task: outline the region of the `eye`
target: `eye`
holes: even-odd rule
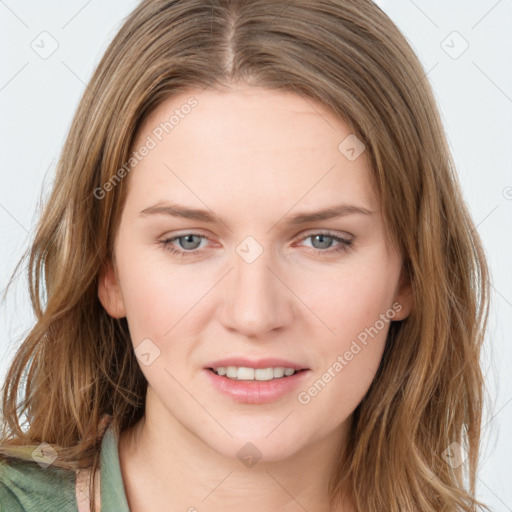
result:
[[[336,254],[341,252],[345,252],[349,249],[353,242],[353,239],[345,238],[329,232],[319,232],[310,234],[301,240],[306,240],[311,239],[312,243],[312,247],[311,251],[315,254],[321,255],[332,254]],[[337,244],[332,249],[333,243]]]
[[[311,239],[312,245],[310,251],[316,255],[327,255],[336,254],[347,251],[353,243],[353,239],[347,238],[328,232],[320,232],[310,234],[300,240],[306,240]],[[172,254],[179,257],[193,257],[201,255],[201,242],[208,239],[206,236],[195,233],[187,233],[160,241],[161,246]]]
[[[203,235],[192,233],[186,233],[188,234],[181,235],[164,240],[160,242],[164,248],[174,255],[181,256],[194,256],[201,254],[197,250],[202,240],[207,240],[207,238]],[[178,248],[173,244],[176,242],[178,243]]]

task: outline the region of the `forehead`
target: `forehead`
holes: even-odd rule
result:
[[[139,133],[139,142],[146,135],[163,129],[164,133],[158,138],[173,139],[182,143],[186,140],[192,143],[207,143],[215,138],[215,143],[221,138],[227,142],[245,142],[243,146],[234,143],[228,147],[231,152],[251,150],[259,142],[266,141],[265,153],[288,150],[292,148],[322,151],[329,145],[337,146],[341,140],[351,133],[344,121],[333,113],[324,105],[311,98],[287,91],[281,91],[245,86],[240,86],[228,92],[222,92],[212,89],[194,90],[171,97],[158,106],[146,119]],[[284,134],[293,136],[284,138]]]
[[[295,93],[250,87],[239,87],[228,92],[197,89],[171,97],[150,114],[140,129],[133,150],[137,150],[145,145],[152,148],[130,174],[131,190],[139,198],[165,200],[168,195],[197,201],[198,197],[208,197],[217,202],[224,198],[224,202],[235,199],[251,207],[262,207],[262,201],[290,206],[300,200],[303,206],[316,203],[320,197],[324,200],[357,199],[370,209],[376,208],[376,198],[371,188],[368,162],[364,151],[354,160],[347,157],[346,149],[355,136],[344,121],[319,102]]]

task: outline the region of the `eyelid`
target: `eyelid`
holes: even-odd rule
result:
[[[343,233],[332,231],[328,229],[322,230],[323,229],[314,230],[303,233],[298,237],[294,243],[301,242],[313,237],[321,235],[333,238],[334,240],[338,242],[338,246],[343,244],[347,249],[352,244],[355,238],[354,236],[348,233],[343,232]],[[333,251],[336,249],[319,250],[321,249],[309,248],[313,251],[321,252],[327,254],[331,251]]]
[[[347,232],[340,232],[328,229],[323,229],[314,229],[308,230],[300,234],[297,238],[297,240],[307,238],[311,236],[318,235],[325,235],[342,238],[349,239],[353,239],[355,236]]]
[[[211,236],[195,230],[186,231],[175,233],[169,234],[165,234],[157,239],[161,242],[166,242],[175,241],[178,239],[188,236],[196,236],[207,240],[212,243],[216,243],[218,245]]]

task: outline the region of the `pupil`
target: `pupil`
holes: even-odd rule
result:
[[[184,248],[182,249],[187,249],[189,250],[197,248],[198,244],[194,244],[194,242],[189,240],[195,238],[199,239],[200,244],[200,240],[198,236],[194,235],[188,235],[180,238],[180,239],[180,245]],[[190,244],[193,246],[188,246],[188,244]],[[181,241],[182,241],[185,240],[183,244]]]
[[[326,249],[324,248],[329,248],[330,244],[331,240],[332,242],[332,237],[323,235],[315,235],[313,238],[313,240],[318,239],[320,239],[320,243],[322,244],[322,240],[324,245],[320,247],[315,247],[317,248],[321,248]],[[324,242],[327,240],[327,243]]]

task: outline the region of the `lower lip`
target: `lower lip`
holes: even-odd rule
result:
[[[284,377],[267,381],[255,381],[233,380],[223,376],[220,376],[211,370],[205,369],[206,374],[215,388],[222,393],[241,403],[254,404],[260,404],[273,402],[292,392],[305,378],[311,371],[305,370],[296,373],[291,376]]]

